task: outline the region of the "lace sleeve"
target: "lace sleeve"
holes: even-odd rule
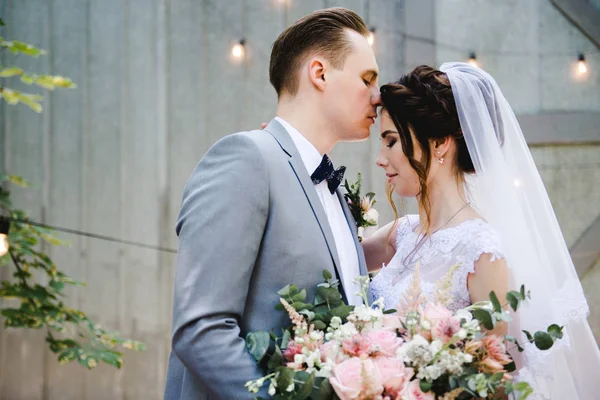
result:
[[[471,230],[465,260],[465,264],[470,266],[468,273],[474,272],[474,265],[480,258],[484,254],[490,254],[492,262],[505,257],[500,237],[498,233],[483,221],[479,223]]]

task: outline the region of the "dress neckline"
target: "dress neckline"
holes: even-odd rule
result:
[[[430,237],[433,237],[434,235],[448,231],[455,230],[459,228],[468,223],[480,222],[481,223],[488,223],[484,219],[480,218],[473,218],[471,219],[465,220],[461,222],[454,226],[446,228],[440,229],[431,234]],[[417,214],[407,214],[408,229],[409,233],[411,233],[415,235],[420,236],[415,230],[420,223],[420,216]],[[416,225],[413,226],[410,217],[416,218]]]

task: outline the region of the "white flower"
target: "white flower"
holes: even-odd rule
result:
[[[286,388],[287,393],[288,392],[292,392],[294,390],[295,386],[293,382]]]
[[[303,364],[304,360],[304,355],[302,354],[296,354],[294,357],[294,363],[299,365]]]
[[[468,324],[473,319],[472,315],[469,311],[462,309],[458,311],[453,315],[459,320],[460,320],[464,319]]]
[[[268,390],[268,394],[271,396],[274,396],[276,392],[276,388],[274,384],[272,383],[271,383]]]
[[[370,208],[369,210],[365,212],[364,217],[364,218],[368,223],[376,225],[378,224],[379,214],[374,208]]]
[[[456,335],[462,340],[466,338],[467,336],[468,335],[466,330],[461,328],[457,333]]]
[[[431,365],[421,369],[417,375],[418,380],[419,379],[424,379],[430,382],[430,381],[434,380],[438,378],[442,375],[443,371],[441,367],[438,365]]]
[[[430,330],[431,328],[431,323],[427,320],[423,320],[422,324],[421,322],[421,327],[425,330]]]
[[[431,352],[435,355],[436,354],[443,348],[443,342],[439,340],[436,340],[432,342],[429,347]]]
[[[341,318],[337,316],[333,316],[331,319],[330,323],[330,327],[334,328],[335,329],[341,326],[342,324],[342,320]]]
[[[310,334],[310,338],[312,341],[316,341],[320,340],[323,336],[323,333],[319,331],[312,331]]]

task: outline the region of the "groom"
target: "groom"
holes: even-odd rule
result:
[[[184,191],[182,206],[176,228],[180,240],[174,294],[172,346],[164,398],[168,400],[248,399],[253,397],[244,386],[247,381],[259,378],[263,373],[246,349],[244,338],[249,331],[268,331],[286,324],[286,313],[273,310],[280,297],[275,293],[290,282],[307,289],[310,298],[324,268],[340,279],[345,299],[351,304],[359,304],[358,289],[353,280],[357,275],[367,275],[362,249],[357,239],[354,221],[338,187],[343,175],[343,168],[335,170],[327,155],[337,142],[367,140],[379,104],[378,69],[373,52],[367,41],[368,29],[358,15],[348,9],[332,8],[311,13],[282,32],[273,45],[270,63],[270,80],[278,95],[277,117],[262,131],[242,132],[224,137],[208,150],[191,176]],[[268,397],[264,388],[261,397]]]

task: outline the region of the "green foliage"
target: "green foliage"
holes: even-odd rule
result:
[[[9,252],[0,258],[0,267],[13,263],[16,268],[11,279],[0,281],[0,300],[16,300],[19,304],[13,307],[7,306],[9,302],[3,302],[3,306],[0,310],[6,328],[47,329],[46,340],[51,351],[57,354],[59,363],[64,364],[75,360],[84,367],[91,369],[103,362],[119,368],[123,365],[122,352],[116,351],[118,347],[138,351],[145,350],[145,344],[134,340],[122,338],[115,332],[108,331],[96,324],[82,311],[69,307],[64,303],[65,297],[64,290],[67,285],[83,285],[60,271],[50,257],[41,249],[41,245],[62,246],[67,244],[54,236],[51,230],[30,225],[25,222],[12,222],[8,236]],[[0,214],[19,221],[28,221],[28,216],[24,211],[13,208],[10,196],[10,191],[6,189],[10,184],[25,187],[29,184],[22,179],[14,176],[1,176],[0,181]]]
[[[39,94],[26,93],[7,87],[6,82],[9,79],[15,79],[19,77],[20,81],[28,85],[34,85],[47,90],[53,90],[56,88],[75,88],[76,86],[70,79],[62,76],[46,75],[40,75],[33,73],[29,73],[15,65],[5,66],[0,65],[0,98],[4,99],[8,104],[15,105],[21,103],[26,105],[38,113],[42,111],[41,101],[43,97]],[[16,55],[20,54],[32,57],[36,57],[47,54],[44,50],[39,49],[30,44],[15,40],[11,41],[6,40],[0,36],[0,51],[4,50]],[[3,22],[0,18],[0,27],[4,26]]]

